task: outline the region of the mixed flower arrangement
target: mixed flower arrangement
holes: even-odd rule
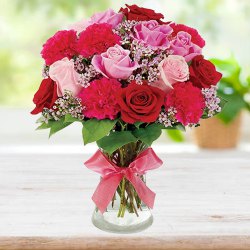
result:
[[[103,153],[120,167],[126,167],[146,148],[151,146],[152,142],[160,136],[162,129],[185,129],[185,126],[191,127],[199,125],[200,119],[208,118],[220,112],[223,103],[216,93],[216,85],[222,76],[211,62],[205,59],[202,54],[202,49],[205,45],[205,41],[196,30],[185,25],[163,21],[164,16],[149,9],[139,7],[135,5],[127,5],[117,13],[110,9],[104,12],[93,15],[89,20],[76,23],[67,30],[61,30],[46,41],[41,52],[45,65],[43,69],[43,79],[40,86],[33,99],[36,106],[31,113],[36,114],[41,113],[39,129],[50,128],[50,135],[75,122],[81,122],[83,126],[83,139],[85,144],[96,141]],[[123,148],[130,143],[134,143],[134,148]],[[128,159],[128,155],[133,151],[137,152]],[[118,152],[119,153],[115,161],[113,156]]]

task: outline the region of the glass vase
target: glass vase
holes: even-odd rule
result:
[[[120,183],[114,195],[112,200],[103,214],[96,208],[93,214],[92,219],[93,224],[98,228],[105,231],[116,233],[131,233],[138,232],[144,230],[150,226],[153,222],[153,217],[150,210],[141,200],[133,186],[126,178],[123,178]],[[110,155],[106,154],[109,160],[119,167],[124,168],[128,167],[142,151],[148,147],[143,143],[138,141],[136,142],[129,143],[121,147],[114,152]],[[146,176],[144,175],[139,177],[146,183]]]

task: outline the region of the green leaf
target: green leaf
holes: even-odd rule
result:
[[[157,139],[158,139],[161,134],[161,125],[155,123],[150,125],[145,128],[140,128],[136,130],[133,131],[133,135],[143,142],[149,146]]]
[[[135,122],[134,125],[136,128],[139,128],[140,126],[141,125],[145,122]]]
[[[172,127],[168,127],[162,126],[162,129],[171,130],[179,130],[185,132],[186,130],[185,126],[180,123],[173,125]]]
[[[176,142],[183,142],[185,139],[183,133],[179,130],[172,130],[166,129],[166,133],[169,137],[171,139]]]
[[[176,124],[178,125],[172,126],[177,130],[179,130],[185,132],[186,130],[185,126],[181,124]]]
[[[117,120],[113,120],[105,119],[103,120],[91,119],[83,123],[82,136],[83,134],[84,145],[98,140],[104,137],[105,136],[111,131],[115,124],[116,124]]]
[[[50,137],[59,131],[63,129],[73,123],[69,122],[71,123],[65,123],[63,118],[58,121],[51,121],[50,124],[50,130],[49,137]]]
[[[220,93],[220,95],[223,99],[227,100],[227,102],[223,108],[221,113],[218,114],[217,117],[222,120],[225,124],[227,124],[234,120],[239,112],[244,108],[246,108],[246,104],[244,100],[241,95],[236,92],[227,95],[223,93]]]
[[[108,135],[97,141],[97,145],[109,154],[111,154],[116,150],[124,145],[128,143],[137,141],[138,139],[130,132],[132,131],[120,131],[122,132],[115,131],[117,132],[112,132]]]
[[[64,120],[65,123],[71,122],[72,123],[78,121],[78,122],[82,122],[83,121],[79,119],[71,116],[71,114],[66,114]]]
[[[40,117],[36,120],[36,123],[43,123],[45,118],[42,116]]]
[[[220,104],[219,104],[222,110],[223,110],[224,106],[229,102],[227,100],[220,96],[218,96],[220,99]]]
[[[46,123],[44,122],[35,129],[38,130],[47,129],[51,127],[51,122]]]

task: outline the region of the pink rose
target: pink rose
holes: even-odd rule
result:
[[[89,20],[83,20],[72,25],[70,28],[73,29],[79,33],[86,29],[89,26],[93,24],[107,23],[109,24],[114,28],[120,23],[121,23],[123,18],[123,14],[114,12],[112,9],[111,9],[106,10],[106,11],[94,14]]]
[[[80,84],[78,82],[80,76],[74,69],[74,64],[73,60],[69,60],[68,58],[62,58],[64,59],[55,62],[50,66],[49,71],[49,77],[57,83],[57,92],[58,96],[62,96],[63,95],[65,90],[73,91],[72,92],[74,96],[76,96],[82,88]]]
[[[152,84],[150,84],[161,89],[166,92],[173,88],[172,85],[177,82],[184,82],[188,80],[189,76],[189,69],[188,65],[185,60],[184,57],[176,55],[168,55],[170,56],[166,57],[159,63],[158,68],[160,72],[160,79],[159,81]]]
[[[152,46],[152,47],[159,48],[168,48],[170,47],[170,43],[167,36],[171,34],[173,30],[170,26],[166,24],[160,25],[157,21],[153,20],[150,21],[146,21],[138,24],[134,26],[134,38],[139,41]]]
[[[202,53],[202,49],[197,45],[191,42],[191,35],[188,33],[183,31],[179,31],[181,32],[178,32],[174,40],[172,41],[171,48],[173,50],[173,54],[176,55],[180,55],[184,57],[187,62],[191,61],[196,55],[200,55]]]
[[[92,60],[92,64],[96,70],[96,71],[101,73],[103,75],[108,78],[125,79],[127,79],[138,66],[137,62],[133,62],[129,56],[130,52],[129,50],[126,50],[121,47],[122,46],[116,45],[113,47],[111,47],[105,52],[100,55],[95,55]]]

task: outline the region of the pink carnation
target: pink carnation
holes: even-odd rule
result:
[[[76,31],[72,30],[61,30],[63,31],[58,31],[55,35],[48,39],[44,45],[43,46],[43,50],[42,48],[41,54],[45,61],[46,65],[50,65],[57,61],[62,59],[66,57],[71,60],[73,56],[78,53],[76,52],[77,38]]]
[[[189,124],[194,124],[198,123],[203,113],[203,111],[205,107],[205,101],[200,89],[196,87],[194,87],[192,83],[190,81],[186,82],[177,83],[173,85],[174,89],[167,94],[166,99],[165,105],[166,109],[173,107],[177,110],[176,119],[180,122],[185,126]]]
[[[87,108],[82,113],[88,118],[96,118],[99,120],[107,118],[112,120],[116,118],[117,115],[120,110],[116,97],[116,93],[121,89],[121,84],[117,80],[113,79],[101,78],[102,79],[92,81],[89,87],[85,88],[80,92],[78,96],[82,101],[82,105]]]
[[[117,35],[113,33],[111,25],[106,23],[103,23],[99,24],[93,24],[86,28],[86,30],[81,33],[80,36],[78,43],[78,50],[81,55],[85,57],[89,57],[94,55],[95,54],[100,54],[106,51],[108,48],[120,43],[121,38]]]

